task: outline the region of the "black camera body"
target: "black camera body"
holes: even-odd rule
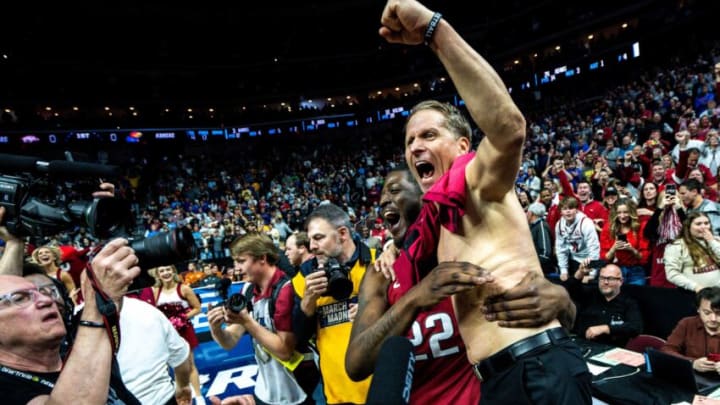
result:
[[[73,161],[70,153],[66,151],[66,156],[70,161],[59,160],[43,161],[35,157],[6,154],[0,154],[0,204],[6,211],[3,221],[9,232],[17,237],[55,235],[73,226],[78,225],[88,228],[92,234],[100,238],[105,238],[122,222],[129,218],[129,204],[123,206],[115,199],[83,201],[77,198],[79,185],[82,180],[68,186],[66,179],[92,178],[95,183],[85,183],[94,189],[98,178],[115,178],[119,171],[118,167],[113,166]]]
[[[11,234],[20,237],[28,236],[37,238],[52,236],[77,226],[85,227],[95,237],[105,240],[117,237],[127,238],[139,261],[139,265],[143,270],[194,258],[197,254],[192,232],[185,227],[146,238],[134,236],[134,220],[129,202],[118,198],[97,198],[90,200],[77,199],[79,183],[94,191],[99,177],[110,178],[117,176],[118,167],[71,161],[42,161],[35,157],[4,154],[0,154],[0,172],[7,171],[17,173],[13,175],[0,174],[0,204],[6,211],[2,223]],[[136,290],[154,284],[154,279],[144,270],[133,282],[129,290]],[[65,177],[76,178],[94,178],[91,182],[80,181],[69,186],[65,183]]]
[[[252,302],[246,294],[238,293],[233,294],[228,297],[228,292],[232,283],[230,279],[224,278],[215,283],[215,289],[222,300],[219,306],[223,306],[231,312],[238,313],[247,308],[248,312],[252,312]]]
[[[113,199],[96,199],[88,201],[73,201],[67,202],[52,196],[46,191],[43,197],[33,195],[37,189],[47,185],[29,176],[18,176],[0,175],[0,206],[5,208],[4,224],[10,233],[18,237],[31,236],[51,236],[78,225],[88,228],[91,234],[101,237],[108,235],[127,218],[122,215],[126,210],[129,215],[129,204],[125,205],[121,200]]]
[[[244,294],[240,293],[235,293],[230,296],[224,303],[225,308],[232,312],[236,313],[240,313],[243,309],[247,309],[248,312],[252,312],[252,303]]]
[[[353,284],[349,277],[349,273],[350,269],[343,265],[335,258],[329,258],[322,268],[325,272],[325,275],[328,280],[328,285],[327,290],[322,296],[330,296],[337,300],[343,300],[348,298],[352,294],[353,288]]]

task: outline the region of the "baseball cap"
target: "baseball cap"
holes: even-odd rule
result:
[[[604,196],[611,195],[617,195],[619,194],[617,189],[615,187],[609,186],[611,187],[607,187],[604,194],[606,195]]]

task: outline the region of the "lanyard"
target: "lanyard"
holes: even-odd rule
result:
[[[43,385],[49,388],[53,388],[55,383],[31,373],[21,371],[10,368],[6,366],[0,366],[0,372],[10,376],[22,379]]]

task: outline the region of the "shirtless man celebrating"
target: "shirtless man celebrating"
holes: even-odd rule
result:
[[[516,286],[529,271],[542,273],[524,213],[514,193],[514,181],[519,168],[526,127],[524,117],[512,100],[499,76],[488,63],[462,39],[446,20],[414,0],[389,0],[383,12],[379,34],[389,42],[416,45],[426,42],[444,65],[475,122],[486,136],[480,143],[476,153],[470,153],[471,126],[457,108],[435,101],[422,102],[411,110],[405,129],[405,155],[407,163],[424,192],[424,204],[419,217],[408,232],[423,248],[413,250],[412,261],[417,282],[434,267],[434,263],[453,260],[466,261],[492,271],[494,283],[464,291],[452,297],[461,335],[465,343],[469,360],[482,381],[482,404],[523,403],[575,404],[590,403],[590,375],[580,352],[564,332],[557,320],[532,328],[502,328],[497,323],[487,321],[482,312],[485,299]]]

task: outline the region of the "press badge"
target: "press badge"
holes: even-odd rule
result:
[[[343,323],[349,322],[349,307],[351,300],[349,299],[344,300],[321,306],[317,310],[318,317],[321,328],[329,327]]]

